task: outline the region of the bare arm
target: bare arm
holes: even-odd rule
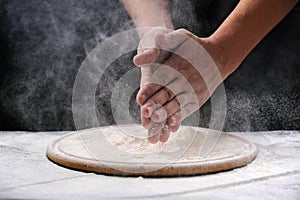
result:
[[[296,4],[300,0],[241,0],[237,6],[217,30],[214,34],[207,38],[201,38],[201,43],[211,55],[219,67],[223,74],[224,79],[234,71],[257,44],[264,38],[267,33],[281,21]],[[162,27],[170,29],[174,29],[170,14],[168,0],[121,0],[135,24],[137,28],[154,27]],[[142,36],[143,32],[139,32],[140,36]]]
[[[183,76],[187,77],[189,82],[196,94],[197,99],[185,98],[187,102],[179,100],[181,96],[176,94],[188,94],[185,88],[178,78],[170,81],[169,83],[182,90],[175,94],[169,91],[164,87],[153,84],[145,84],[140,90],[137,96],[137,101],[141,107],[142,125],[147,128],[151,127],[157,123],[165,123],[164,120],[167,116],[167,124],[171,127],[164,129],[158,130],[154,132],[156,134],[150,134],[149,141],[155,143],[159,140],[163,142],[167,140],[171,131],[174,132],[178,129],[182,120],[197,109],[207,101],[215,88],[235,70],[252,50],[265,36],[271,29],[279,23],[296,4],[299,0],[240,0],[240,2],[218,29],[209,38],[200,38],[185,30],[178,30],[174,31],[169,34],[162,32],[162,36],[145,34],[139,46],[142,47],[140,51],[134,60],[135,64],[142,67],[142,79],[147,80],[147,74],[151,74],[148,77],[150,83],[152,76],[150,67],[152,63],[161,62],[180,72]],[[138,28],[149,27],[158,27],[173,28],[169,12],[167,1],[151,0],[123,0],[125,6]],[[193,70],[194,66],[174,54],[166,60],[162,60],[158,59],[161,54],[156,51],[157,46],[143,49],[143,40],[146,37],[144,45],[148,45],[147,41],[152,41],[145,36],[149,35],[150,39],[154,37],[154,45],[168,45],[179,42],[180,46],[177,50],[199,61],[199,68],[201,72],[206,73],[201,76]],[[200,55],[199,50],[191,47],[188,42],[180,43],[182,42],[173,39],[179,34],[186,35],[203,46],[208,53],[204,55]],[[211,66],[215,66],[216,64],[223,79],[214,79],[217,75]],[[152,106],[157,104],[162,106],[163,109],[151,110]],[[208,54],[212,57],[214,64],[203,62],[212,59],[207,59]],[[197,108],[186,108],[185,105],[197,105]],[[165,114],[164,118],[160,113],[159,110],[163,110]],[[210,86],[211,90],[208,91],[206,85]],[[141,37],[144,33],[139,32]],[[159,38],[164,38],[161,42]],[[206,77],[205,82],[203,77]]]
[[[174,29],[171,18],[169,7],[169,1],[167,0],[121,0],[125,7],[135,24],[137,28],[156,27],[160,27],[170,29]],[[143,33],[139,33],[141,37]]]
[[[237,6],[217,30],[216,32],[209,37],[203,40],[208,51],[219,66],[225,78],[236,69],[255,46],[264,38],[267,33],[281,21],[296,4],[299,0],[241,0]]]

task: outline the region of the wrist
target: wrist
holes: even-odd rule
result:
[[[207,38],[200,38],[201,44],[211,57],[213,61],[214,61],[218,68],[223,80],[225,80],[230,74],[234,72],[241,62],[237,56],[231,52],[231,48],[226,45],[212,36],[211,36]]]
[[[136,29],[138,33],[140,39],[144,38],[143,37],[146,33],[155,29],[162,30],[174,30],[173,25],[172,27],[168,26],[164,26],[165,25],[161,26],[152,26],[138,27],[137,25],[137,29]]]

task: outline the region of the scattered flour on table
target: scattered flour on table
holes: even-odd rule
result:
[[[128,163],[128,161],[145,163],[150,162],[160,162],[201,161],[221,159],[227,159],[231,157],[241,156],[251,150],[251,146],[249,143],[245,142],[238,138],[227,134],[222,134],[217,143],[206,157],[201,157],[201,153],[203,145],[208,134],[215,134],[218,136],[217,132],[213,131],[209,131],[200,128],[182,127],[178,132],[171,134],[169,140],[165,143],[161,143],[161,142],[154,144],[149,143],[146,137],[146,131],[141,127],[135,127],[129,126],[127,130],[125,130],[121,127],[113,126],[93,130],[92,131],[83,135],[87,139],[85,142],[92,155],[98,159],[103,160],[107,160],[117,162],[123,161]]]
[[[205,136],[205,133],[198,131],[193,130],[195,129],[189,128],[182,128],[179,132],[171,134],[169,140],[165,143],[159,142],[155,144],[150,144],[146,138],[141,138],[126,134],[120,131],[110,130],[108,129],[103,133],[108,141],[114,146],[120,150],[128,153],[135,154],[150,154],[155,153],[166,154],[170,154],[183,153],[190,148],[192,143],[194,147],[200,147],[202,143]],[[196,154],[198,152],[188,152]],[[199,148],[193,148],[195,150]]]

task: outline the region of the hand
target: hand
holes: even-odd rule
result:
[[[137,101],[141,108],[141,115],[142,125],[149,130],[149,141],[155,143],[159,141],[164,142],[168,140],[170,132],[174,132],[178,130],[181,121],[191,114],[204,104],[209,98],[218,85],[223,81],[220,73],[215,63],[203,47],[205,41],[184,29],[172,31],[157,28],[147,32],[141,40],[138,49],[138,53],[134,58],[134,63],[141,68],[142,73],[141,82],[141,88],[137,96]]]

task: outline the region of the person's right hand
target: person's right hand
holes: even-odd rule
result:
[[[159,141],[164,142],[168,140],[170,132],[178,131],[181,121],[194,112],[207,101],[215,89],[222,81],[222,77],[215,63],[203,47],[203,40],[186,30],[182,29],[171,31],[157,28],[147,32],[140,41],[138,53],[134,58],[134,63],[141,68],[142,73],[140,90],[137,96],[137,101],[141,108],[141,115],[142,125],[149,130],[149,141],[155,143]]]

